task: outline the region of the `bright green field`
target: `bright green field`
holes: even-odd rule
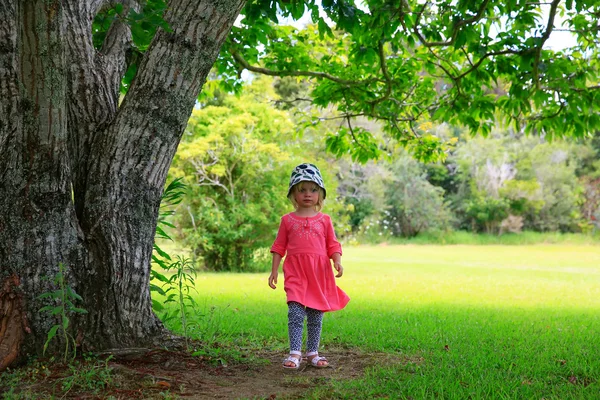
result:
[[[345,273],[338,283],[352,298],[346,309],[325,315],[322,343],[324,353],[329,348],[351,347],[366,351],[388,352],[415,361],[373,368],[361,380],[330,383],[310,395],[316,398],[349,398],[536,399],[600,399],[600,247],[587,245],[472,246],[347,246],[343,259]],[[197,278],[198,300],[201,316],[193,332],[202,340],[234,345],[250,351],[260,348],[283,353],[287,350],[287,318],[282,273],[277,291],[267,287],[268,274],[221,274],[201,273]]]

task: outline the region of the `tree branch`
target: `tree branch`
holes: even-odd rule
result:
[[[378,104],[386,100],[390,96],[392,89],[392,83],[393,81],[390,76],[385,57],[384,48],[384,42],[382,38],[378,43],[378,54],[380,61],[380,68],[385,80],[386,87],[386,91],[384,95],[373,101],[367,103],[371,105],[372,109]]]
[[[560,0],[553,0],[550,10],[547,22],[545,31],[541,38],[539,43],[535,49],[535,61],[533,67],[533,77],[536,87],[540,88],[539,87],[539,63],[540,61],[542,48],[544,44],[549,38],[553,28],[555,16],[557,9]]]
[[[473,64],[471,68],[456,77],[456,79],[461,79],[475,70],[479,67],[484,60],[490,57],[497,56],[497,55],[514,54],[521,54],[523,53],[519,51],[509,50],[504,50],[502,51],[494,52],[490,52],[483,55],[478,61]]]
[[[354,131],[351,124],[351,119],[349,115],[346,115],[346,119],[350,133],[354,141],[354,143],[366,152],[368,153],[370,151],[367,149],[360,143],[355,135]]]
[[[117,16],[107,33],[100,52],[97,54],[96,61],[104,73],[105,83],[106,87],[111,89],[117,99],[120,89],[120,83],[127,69],[126,54],[133,42],[130,28],[126,22],[122,20],[121,16]],[[128,13],[130,8],[134,8],[138,6],[137,2],[124,0],[123,2],[124,6],[124,16]]]
[[[113,3],[111,0],[89,0],[89,7],[90,13],[89,18],[93,19],[96,14],[105,7]]]
[[[600,89],[600,85],[596,85],[592,86],[589,86],[584,89],[576,88],[571,89],[576,92],[582,92],[590,90],[598,90]]]
[[[297,102],[312,102],[313,100],[309,98],[297,98],[291,100],[287,100],[283,99],[275,100],[272,102],[276,105],[283,104],[293,104]]]
[[[197,181],[200,186],[207,186],[220,187],[231,197],[233,197],[233,193],[232,190],[220,181],[218,176],[215,174],[213,178],[207,171],[206,168],[217,164],[219,159],[213,151],[209,150],[208,149],[207,154],[212,160],[206,163],[202,160],[190,159],[190,163],[196,168]]]
[[[364,80],[346,80],[323,72],[307,71],[278,71],[250,65],[243,57],[240,53],[231,49],[230,52],[236,62],[242,67],[250,71],[265,75],[282,77],[287,76],[297,76],[314,77],[322,79],[326,79],[343,85],[354,86],[373,83],[376,82],[381,82],[382,80],[377,78],[373,78]]]
[[[490,0],[484,0],[480,6],[475,16],[465,19],[460,20],[453,26],[451,35],[449,40],[445,41],[428,42],[423,36],[418,29],[420,22],[421,17],[429,4],[429,2],[425,3],[417,14],[417,18],[413,29],[413,33],[418,37],[422,44],[426,47],[443,47],[452,45],[455,41],[461,27],[476,22],[482,18],[486,8]]]
[[[95,13],[111,4],[107,1],[91,1],[69,0],[64,2],[64,30],[65,34],[64,45],[67,62],[67,104],[69,111],[68,138],[74,194],[74,201],[77,215],[81,216],[85,195],[85,188],[87,184],[87,166],[91,152],[91,144],[100,130],[113,120],[118,107],[120,77],[115,76],[119,70],[120,64],[116,53],[104,60],[105,55],[99,55],[93,45],[92,26]],[[114,44],[107,47],[114,51],[118,49],[118,35],[121,31],[113,31],[110,41]]]

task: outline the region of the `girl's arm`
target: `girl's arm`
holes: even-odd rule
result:
[[[324,222],[326,246],[328,256],[333,260],[333,254],[338,252],[341,257],[342,251],[341,245],[336,237],[332,222],[328,215],[327,218]]]
[[[284,257],[286,253],[287,243],[287,231],[285,225],[284,217],[282,217],[280,223],[276,238],[271,248],[271,253],[273,254],[272,263],[272,271],[269,277],[268,283],[271,288],[276,289],[278,273],[279,266],[283,257]]]
[[[278,276],[278,271],[280,263],[282,259],[282,257],[280,254],[273,252],[272,265],[272,271],[269,277],[269,285],[272,289],[276,289],[277,280]]]
[[[328,255],[332,259],[334,263],[334,267],[338,273],[336,275],[339,279],[343,274],[343,267],[341,263],[342,250],[341,245],[337,239],[333,227],[332,221],[328,217],[328,222],[326,225],[326,244]]]
[[[287,231],[284,216],[281,219],[277,234],[274,242],[270,250],[272,253],[276,253],[282,256],[281,257],[285,256],[286,252],[288,239],[287,236]]]
[[[341,263],[341,254],[336,252],[337,253],[333,253],[331,257],[334,262],[334,267],[338,273],[336,275],[338,278],[342,276],[343,274],[343,267]]]

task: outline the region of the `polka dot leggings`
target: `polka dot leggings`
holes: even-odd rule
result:
[[[306,317],[307,323],[307,351],[310,353],[317,353],[321,335],[323,316],[323,311],[313,309],[296,302],[288,302],[288,329],[291,353],[295,354],[299,354],[301,350],[304,320]]]

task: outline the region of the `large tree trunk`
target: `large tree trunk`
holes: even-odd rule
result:
[[[73,320],[71,334],[90,350],[149,345],[161,339],[164,329],[152,311],[149,288],[150,259],[160,200],[168,169],[198,94],[244,1],[240,0],[171,0],[165,20],[171,25],[171,32],[159,30],[143,59],[133,84],[119,107],[119,84],[125,70],[125,53],[130,43],[129,29],[117,21],[108,33],[101,52],[93,49],[90,24],[105,2],[89,0],[21,1],[0,0],[0,133],[0,282],[21,282],[20,286],[11,289],[20,296],[32,334],[25,335],[23,351],[39,353],[45,341],[48,329],[58,321],[38,311],[44,304],[36,297],[54,288],[43,276],[54,277],[61,262],[68,268],[67,283],[81,295],[87,313]],[[0,335],[0,362],[9,344]]]
[[[17,306],[24,307],[33,332],[25,337],[26,349],[30,351],[39,348],[47,331],[55,322],[48,315],[37,312],[43,305],[36,297],[51,289],[50,281],[42,278],[55,276],[60,262],[77,268],[84,261],[78,225],[73,211],[67,149],[67,126],[65,57],[62,51],[63,22],[60,1],[20,2],[3,1],[0,5],[0,18],[3,22],[1,38],[0,95],[2,99],[0,134],[0,191],[2,195],[0,202],[0,258],[3,286],[14,281],[6,277],[14,274],[20,282],[21,297],[25,303]],[[22,325],[20,320],[6,320],[7,325]],[[13,346],[5,342],[3,348]]]

